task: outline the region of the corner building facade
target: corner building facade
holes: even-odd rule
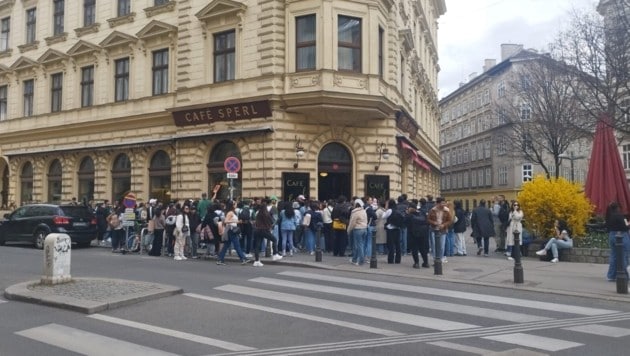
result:
[[[194,198],[220,184],[219,199],[276,195],[286,200],[302,194],[322,200],[344,195],[370,195],[385,198],[407,192],[411,197],[438,193],[439,181],[437,74],[437,18],[446,12],[444,0],[319,1],[145,0],[124,1],[64,0],[0,0],[0,163],[2,206],[18,205],[33,201],[118,200],[131,191],[140,199],[159,198],[163,200]]]

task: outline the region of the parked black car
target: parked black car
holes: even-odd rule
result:
[[[32,242],[36,248],[43,249],[46,236],[50,233],[63,233],[68,235],[74,243],[81,247],[87,247],[96,236],[97,228],[95,215],[88,207],[80,205],[31,204],[18,208],[9,214],[5,214],[4,219],[0,225],[0,246],[10,241],[21,241]]]

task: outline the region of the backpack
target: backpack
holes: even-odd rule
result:
[[[397,210],[393,210],[392,213],[387,220],[387,223],[399,228],[403,227],[405,218],[404,217],[401,212]]]
[[[167,217],[165,221],[166,225],[170,225],[171,226],[175,225],[176,221],[176,215],[171,215]]]
[[[250,223],[251,221],[251,212],[250,208],[246,207],[243,207],[239,213],[238,218],[242,223]]]

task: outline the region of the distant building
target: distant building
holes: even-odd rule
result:
[[[524,182],[530,181],[535,175],[544,173],[541,167],[512,152],[514,143],[507,139],[510,126],[507,121],[498,114],[497,103],[507,98],[512,81],[516,80],[519,67],[528,62],[541,58],[541,54],[533,50],[528,50],[517,44],[502,44],[501,49],[501,61],[497,64],[495,59],[485,59],[482,74],[473,76],[464,84],[440,101],[441,116],[440,129],[440,153],[442,157],[442,170],[441,193],[448,199],[462,199],[465,208],[473,209],[481,199],[491,200],[495,195],[504,195],[508,200],[515,199]],[[560,175],[569,180],[573,178],[577,182],[584,183],[588,163],[587,159],[575,159],[579,156],[591,151],[590,142],[575,142],[568,151],[561,165]],[[549,173],[555,175],[555,170]]]
[[[33,201],[118,200],[131,190],[141,201],[156,197],[165,200],[197,197],[220,184],[219,199],[276,195],[287,200],[300,194],[321,199],[358,195],[388,196],[438,194],[440,171],[437,83],[437,19],[446,12],[445,0],[307,1],[202,0],[66,1],[0,0],[0,185],[3,206]]]

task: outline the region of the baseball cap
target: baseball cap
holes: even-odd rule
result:
[[[298,200],[303,201],[305,200],[305,196],[303,195],[299,195],[297,198]]]

